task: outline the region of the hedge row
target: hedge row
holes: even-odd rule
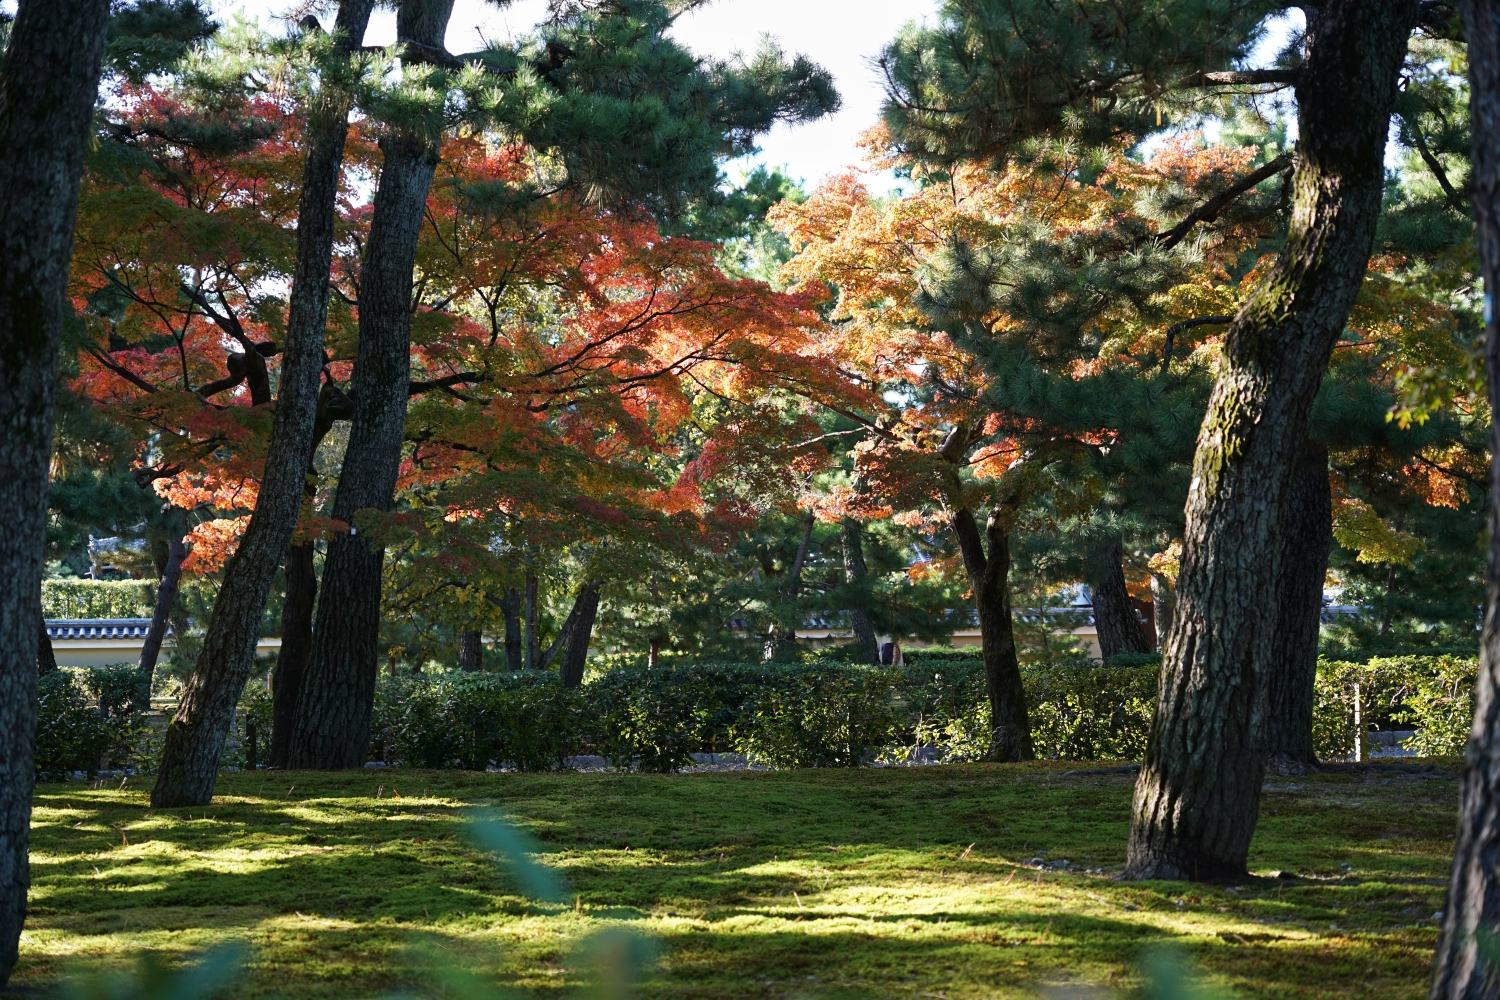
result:
[[[42,601],[44,617],[50,619],[101,619],[150,617],[154,606],[156,584],[150,581],[127,580],[123,581],[102,581],[87,579],[48,579],[42,583]]]
[[[546,770],[577,754],[598,754],[621,766],[668,772],[686,764],[694,752],[737,752],[775,767],[836,767],[908,759],[922,747],[951,762],[979,759],[988,744],[988,712],[982,663],[966,650],[914,654],[903,667],[870,667],[820,659],[794,664],[693,664],[669,668],[619,667],[578,689],[565,689],[551,673],[450,673],[383,679],[377,690],[371,752],[374,758],[418,767],[479,769],[501,764],[523,770]],[[1354,723],[1357,700],[1362,727],[1410,726],[1419,732],[1410,746],[1425,755],[1461,754],[1469,730],[1477,659],[1453,656],[1405,656],[1354,662],[1320,660],[1316,685],[1314,743],[1322,759],[1348,758],[1359,735]],[[1160,659],[1141,655],[1102,666],[1034,668],[1023,671],[1037,755],[1053,759],[1139,759],[1144,752],[1155,698]],[[139,675],[123,666],[96,670],[59,670],[41,678],[35,766],[42,777],[128,766],[150,769],[159,750],[154,732],[131,704]],[[252,768],[263,759],[270,727],[270,698],[263,682],[252,682],[241,702],[222,765]]]
[[[690,761],[692,753],[733,751],[775,767],[845,766],[909,758],[916,747],[928,747],[949,761],[980,759],[988,743],[988,713],[982,664],[971,656],[917,660],[899,668],[876,668],[825,661],[795,664],[699,664],[668,669],[619,668],[578,689],[564,689],[551,674],[517,673],[455,674],[387,679],[378,689],[371,755],[410,766],[478,769],[502,763],[523,770],[547,770],[573,754],[595,754],[649,771],[671,771]],[[1025,672],[1038,755],[1076,759],[1136,757],[1143,751],[1157,669],[1151,665],[1052,669]]]

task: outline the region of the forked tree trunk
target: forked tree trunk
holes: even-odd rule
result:
[[[352,100],[349,81],[340,78],[340,65],[323,67],[323,87],[309,116],[306,131],[308,149],[298,206],[298,236],[287,325],[275,414],[255,510],[233,557],[229,560],[199,656],[165,736],[162,759],[151,800],[154,807],[207,805],[211,799],[220,757],[232,722],[234,707],[254,665],[255,652],[270,589],[296,527],[308,468],[313,452],[338,192]],[[374,0],[342,0],[336,19],[341,54],[361,46]]]
[[[1277,617],[1275,646],[1267,684],[1266,733],[1267,769],[1276,774],[1303,774],[1317,764],[1313,743],[1313,708],[1323,590],[1331,544],[1331,495],[1327,452],[1309,441],[1303,448],[1281,515],[1282,549],[1276,588]]]
[[[846,584],[860,583],[866,579],[868,572],[863,552],[861,526],[851,518],[845,518],[841,525],[841,542]],[[877,665],[881,662],[876,635],[867,614],[861,608],[854,608],[849,612],[855,647],[862,650],[867,662]]]
[[[411,297],[415,256],[428,195],[439,157],[439,135],[434,128],[422,126],[386,135],[380,142],[383,160],[361,271],[358,350],[351,381],[354,411],[332,517],[353,526],[360,511],[389,512],[393,503],[404,435],[410,379]],[[314,636],[289,757],[291,767],[337,769],[362,766],[367,752],[378,666],[383,546],[352,529],[331,539],[325,561]],[[398,8],[397,39],[441,49],[453,0],[410,0]]]
[[[1118,539],[1109,544],[1090,553],[1090,587],[1096,630],[1103,658],[1107,659],[1121,653],[1145,652],[1147,647],[1135,608],[1128,591],[1123,570],[1123,545]]]
[[[476,629],[461,630],[459,638],[458,663],[459,669],[464,672],[477,672],[481,670],[483,662],[483,644],[481,631]]]
[[[1480,647],[1480,667],[1474,695],[1475,715],[1466,752],[1451,880],[1433,966],[1430,1000],[1489,1000],[1500,995],[1500,962],[1496,956],[1496,930],[1500,923],[1500,755],[1500,460],[1500,426],[1492,420],[1490,439],[1490,534],[1487,591]],[[1500,289],[1500,0],[1461,0],[1460,9],[1468,42],[1474,205],[1485,295],[1486,363],[1491,414],[1500,406],[1500,312],[1495,305]]]
[[[151,622],[138,661],[139,684],[134,702],[137,711],[149,711],[155,670],[180,582],[181,568],[186,553],[185,536],[179,529],[174,529],[168,541],[168,553],[158,585]]]
[[[1416,13],[1416,1],[1330,0],[1308,11],[1307,55],[1296,88],[1300,136],[1294,163],[1291,221],[1283,253],[1225,333],[1220,371],[1198,438],[1188,498],[1177,611],[1165,647],[1159,700],[1135,794],[1125,877],[1139,879],[1211,879],[1242,876],[1256,821],[1265,760],[1264,721],[1267,676],[1274,650],[1280,503],[1307,431],[1307,418],[1331,352],[1361,286],[1378,218],[1384,181],[1383,156],[1398,76]]]
[[[598,582],[585,582],[576,596],[573,608],[564,625],[560,638],[561,644],[560,677],[564,686],[570,688],[579,686],[582,680],[593,627],[597,615],[602,584]]]
[[[989,514],[983,539],[971,510],[962,507],[953,514],[951,523],[966,569],[978,613],[988,696],[990,704],[992,737],[989,758],[999,761],[1021,761],[1034,759],[1028,716],[1013,629],[1008,576],[1010,561],[1008,530],[998,509]]]
[[[281,623],[281,645],[271,678],[272,710],[272,731],[268,762],[273,769],[288,767],[289,750],[308,659],[312,645],[312,624],[316,605],[317,583],[315,564],[315,543],[309,540],[289,547],[284,564],[285,591]]]
[[[84,152],[99,79],[109,8],[109,0],[20,0],[0,75],[0,580],[0,781],[0,986],[9,980],[26,914],[38,644],[43,629],[40,596],[58,352],[67,305],[65,295]]]

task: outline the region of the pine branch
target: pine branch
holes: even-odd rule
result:
[[[1203,72],[1189,78],[1189,86],[1249,86],[1273,84],[1282,87],[1295,85],[1301,78],[1301,69],[1261,69],[1257,70],[1222,71]]]
[[[1180,322],[1168,328],[1165,339],[1161,368],[1163,375],[1168,371],[1174,348],[1174,339],[1177,334],[1197,326],[1227,324],[1233,322],[1234,316],[1206,316],[1194,318]]]
[[[1180,243],[1199,222],[1215,222],[1223,210],[1233,201],[1265,180],[1291,167],[1291,157],[1287,154],[1282,154],[1238,181],[1191,212],[1166,234],[1159,234],[1154,238],[1161,249],[1168,250]]]
[[[1467,215],[1465,200],[1453,187],[1441,163],[1431,151],[1421,130],[1411,118],[1403,115],[1402,120],[1411,136],[1413,145],[1445,194],[1447,204],[1459,213]]]

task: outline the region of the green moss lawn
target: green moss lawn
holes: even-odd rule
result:
[[[1063,775],[1065,764],[657,776],[622,774],[493,775],[418,771],[226,774],[209,809],[150,810],[142,787],[40,786],[34,815],[32,909],[15,984],[40,987],[73,970],[125,965],[143,948],[177,960],[227,938],[249,941],[254,958],[236,996],[373,997],[402,986],[427,992],[433,955],[538,996],[561,995],[584,975],[570,957],[579,938],[621,923],[652,937],[660,954],[642,984],[647,997],[1030,998],[1064,986],[1138,987],[1139,958],[1156,943],[1178,942],[1207,980],[1243,997],[1422,997],[1448,867],[1457,790],[1453,773],[1332,775],[1269,782],[1250,866],[1262,878],[1238,887],[1119,883],[1132,782],[1129,775]],[[571,891],[566,907],[522,899],[506,871],[466,840],[463,816],[473,806],[500,806],[537,837]],[[1036,871],[1037,858],[1071,862],[1067,870]]]

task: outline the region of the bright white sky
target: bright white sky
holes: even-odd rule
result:
[[[762,140],[759,161],[775,166],[784,165],[810,187],[827,175],[861,163],[861,155],[855,144],[860,133],[875,123],[883,93],[873,58],[906,22],[925,19],[936,10],[938,0],[718,0],[682,18],[675,28],[676,37],[694,51],[707,56],[727,57],[738,51],[752,55],[763,34],[771,33],[789,54],[804,53],[832,72],[844,103],[839,115],[797,128],[778,127]],[[545,14],[546,0],[519,0],[503,11],[482,0],[457,0],[447,39],[448,50],[459,53],[481,48],[483,38],[503,40],[526,33]],[[222,18],[239,9],[266,22],[289,6],[288,0],[221,0],[215,6]],[[377,14],[365,41],[370,45],[394,41],[394,13],[387,11]]]

